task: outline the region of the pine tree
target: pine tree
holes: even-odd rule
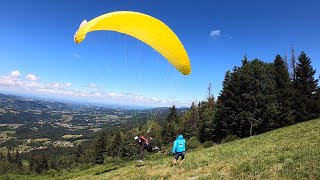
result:
[[[239,137],[246,137],[253,134],[257,134],[276,128],[276,123],[275,119],[279,113],[278,110],[279,105],[276,100],[275,92],[276,88],[274,78],[274,69],[273,64],[268,64],[256,59],[252,61],[248,61],[244,60],[241,67],[235,67],[232,73],[227,72],[223,85],[223,89],[218,99],[217,106],[217,111],[215,125],[215,135],[220,135],[220,140],[227,135],[235,135]]]
[[[94,161],[95,164],[102,164],[104,161],[104,155],[106,151],[106,146],[105,133],[103,132],[99,134],[96,138],[93,145],[94,153],[95,160]]]
[[[123,148],[121,148],[125,145],[123,145],[123,141],[122,137],[121,132],[119,129],[118,132],[117,130],[114,136],[112,147],[112,155],[115,157],[122,157],[123,153]]]
[[[228,70],[225,75],[223,83],[223,87],[217,101],[217,111],[215,115],[215,119],[213,124],[214,134],[214,139],[213,137],[214,142],[218,142],[220,141],[229,134],[231,134],[231,126],[232,118],[234,117],[233,112],[229,110],[231,109],[235,109],[236,105],[236,97],[233,91],[233,81],[234,73],[239,68],[235,67],[232,74],[230,70]]]
[[[186,114],[183,124],[184,128],[184,133],[186,138],[194,137],[198,139],[199,138],[199,134],[200,120],[198,108],[195,102],[193,102],[190,109],[188,114]]]
[[[299,55],[297,67],[296,70],[296,78],[294,82],[295,92],[295,96],[294,100],[295,100],[294,108],[295,112],[296,120],[298,122],[309,120],[317,117],[317,115],[314,111],[313,113],[314,105],[318,103],[315,101],[317,88],[317,84],[318,80],[315,79],[314,76],[316,72],[313,68],[311,64],[311,59],[303,52]]]
[[[38,173],[44,172],[48,170],[49,166],[48,159],[45,153],[43,151],[40,157],[38,167],[39,165],[39,171]]]
[[[254,133],[259,133],[263,132],[267,129],[272,129],[274,126],[274,117],[276,113],[275,111],[276,107],[273,103],[274,98],[272,97],[274,85],[273,84],[274,80],[272,78],[273,72],[269,65],[257,59],[254,60],[242,65],[238,72],[238,77],[237,79],[239,87],[237,87],[235,91],[239,98],[238,99],[237,106],[235,110],[235,119],[237,126],[234,135],[241,137],[251,136]]]
[[[36,158],[34,153],[32,151],[31,154],[29,162],[29,171],[34,172],[35,172],[36,166]]]
[[[5,155],[1,152],[0,153],[0,160],[5,161],[6,159]]]
[[[179,123],[179,120],[177,112],[177,107],[176,109],[175,105],[173,105],[170,110],[170,112],[168,118],[172,120],[170,121],[176,124]]]
[[[163,143],[166,144],[170,144],[174,141],[176,133],[175,130],[176,125],[180,124],[179,123],[179,120],[176,108],[174,104],[170,109],[169,113],[166,119],[166,123],[163,129],[163,134],[162,132],[163,138]]]
[[[291,109],[293,100],[293,88],[291,85],[290,75],[289,74],[288,69],[285,62],[280,55],[277,55],[274,61],[275,73],[275,77],[274,77],[276,84],[277,92],[276,90],[277,96],[277,98],[279,106],[279,116],[277,117],[278,123],[277,121],[275,127],[281,127],[293,124],[294,122],[293,113]]]
[[[57,161],[57,157],[51,157],[48,162],[49,168],[50,169],[56,169],[57,170],[59,165],[58,165]],[[79,162],[79,160],[76,161]]]
[[[291,49],[291,53],[290,68],[291,70],[290,73],[291,78],[294,82],[296,79],[296,64],[295,51],[292,45]]]
[[[207,90],[208,95],[207,96],[208,108],[213,110],[215,105],[215,101],[213,96],[212,93],[212,87],[210,82],[208,89]]]
[[[7,153],[7,161],[10,163],[14,162],[13,161],[13,159],[9,150],[8,148]]]
[[[315,100],[314,111],[313,109],[315,116],[315,118],[319,118],[320,116],[320,88],[319,86],[315,95]],[[320,77],[319,78],[320,80]]]
[[[78,163],[83,161],[82,156],[83,158],[85,151],[84,153],[84,149],[82,145],[80,144],[78,144],[76,148],[75,156],[76,158],[76,162],[78,162]]]
[[[200,119],[199,136],[199,138],[200,142],[211,141],[214,139],[214,127],[213,125],[215,113],[215,103],[211,88],[211,82],[207,90],[207,96],[206,101],[202,101],[198,106],[198,110]]]
[[[201,143],[205,142],[207,138],[206,138],[207,136],[206,129],[208,125],[205,117],[205,113],[207,106],[208,101],[207,103],[207,101],[203,101],[198,103],[198,112],[200,121],[199,124],[199,136],[198,138]]]
[[[18,148],[16,151],[14,163],[19,167],[23,166],[22,165],[22,163],[20,155],[18,151]]]
[[[243,66],[244,65],[248,63],[248,60],[246,55],[245,55],[243,60],[242,61]]]
[[[150,121],[149,120],[149,125],[147,126],[151,129],[150,130],[149,136],[153,138],[152,142],[151,140],[152,145],[154,145],[160,147],[162,146],[162,132],[163,130],[161,126],[154,120]],[[180,130],[174,129],[180,132],[178,133],[181,133]],[[179,126],[179,125],[180,124],[176,125]]]

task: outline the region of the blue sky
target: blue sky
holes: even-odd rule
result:
[[[267,1],[257,0],[226,0],[222,1],[208,0],[173,1],[163,0],[72,0],[65,1],[41,0],[4,0],[0,2],[1,31],[0,50],[0,92],[9,92],[31,94],[47,97],[53,97],[103,103],[116,103],[132,105],[138,104],[142,105],[165,106],[175,104],[179,106],[188,105],[194,100],[201,100],[205,97],[208,84],[212,82],[213,92],[216,98],[222,87],[222,82],[226,71],[241,63],[241,60],[245,54],[251,59],[257,58],[270,63],[277,54],[290,56],[290,48],[293,44],[297,54],[304,50],[311,59],[314,67],[320,72],[320,23],[320,2],[315,0],[304,1],[300,0],[271,0]],[[95,17],[106,13],[121,10],[137,11],[148,14],[164,22],[177,34],[187,51],[192,65],[192,73],[187,76],[181,75],[160,55],[152,49],[138,40],[122,34],[111,32],[97,32],[89,34],[84,42],[78,45],[74,43],[73,36],[83,19],[90,20]]]

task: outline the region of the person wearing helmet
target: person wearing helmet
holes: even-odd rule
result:
[[[173,145],[172,152],[174,155],[173,165],[176,165],[176,163],[180,156],[181,156],[181,161],[179,165],[181,165],[183,163],[185,156],[186,146],[186,142],[183,136],[183,134],[182,136],[181,134],[177,136],[176,140],[175,140]]]

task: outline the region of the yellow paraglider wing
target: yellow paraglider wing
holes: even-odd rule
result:
[[[175,34],[169,27],[159,20],[148,15],[140,13],[128,11],[119,11],[102,15],[93,19],[89,22],[83,21],[80,26],[74,37],[75,43],[81,43],[85,38],[87,33],[92,31],[105,30],[114,31],[126,34],[136,38],[147,44],[153,48],[157,51],[164,57],[179,71],[183,74],[186,75],[191,73],[191,67],[189,58],[185,49],[179,39]]]

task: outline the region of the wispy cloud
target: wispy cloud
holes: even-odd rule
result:
[[[73,84],[71,83],[67,82],[69,83],[66,83],[62,84],[66,87],[69,87]]]
[[[209,35],[209,37],[215,40],[220,39],[232,39],[232,36],[226,33],[219,29],[215,30],[212,30]]]
[[[74,58],[78,59],[82,58],[81,57],[79,53],[75,53],[73,54]]]
[[[25,78],[22,78],[19,71],[14,71],[4,76],[0,76],[0,91],[2,90],[19,93],[31,93],[41,95],[81,100],[104,103],[113,103],[131,105],[161,106],[170,106],[174,104],[178,106],[188,106],[191,104],[189,102],[179,101],[173,98],[161,99],[157,97],[147,97],[143,95],[138,93],[126,92],[108,92],[98,88],[98,85],[94,83],[88,85],[89,88],[85,90],[80,90],[74,87],[72,87],[72,83],[68,82],[61,83],[55,82],[44,82],[40,81],[38,77],[32,74],[28,74]]]
[[[221,35],[221,30],[212,30],[209,35],[211,38],[216,39],[220,37]]]
[[[97,84],[93,83],[91,83],[86,86],[93,89],[97,89],[98,88]]]

